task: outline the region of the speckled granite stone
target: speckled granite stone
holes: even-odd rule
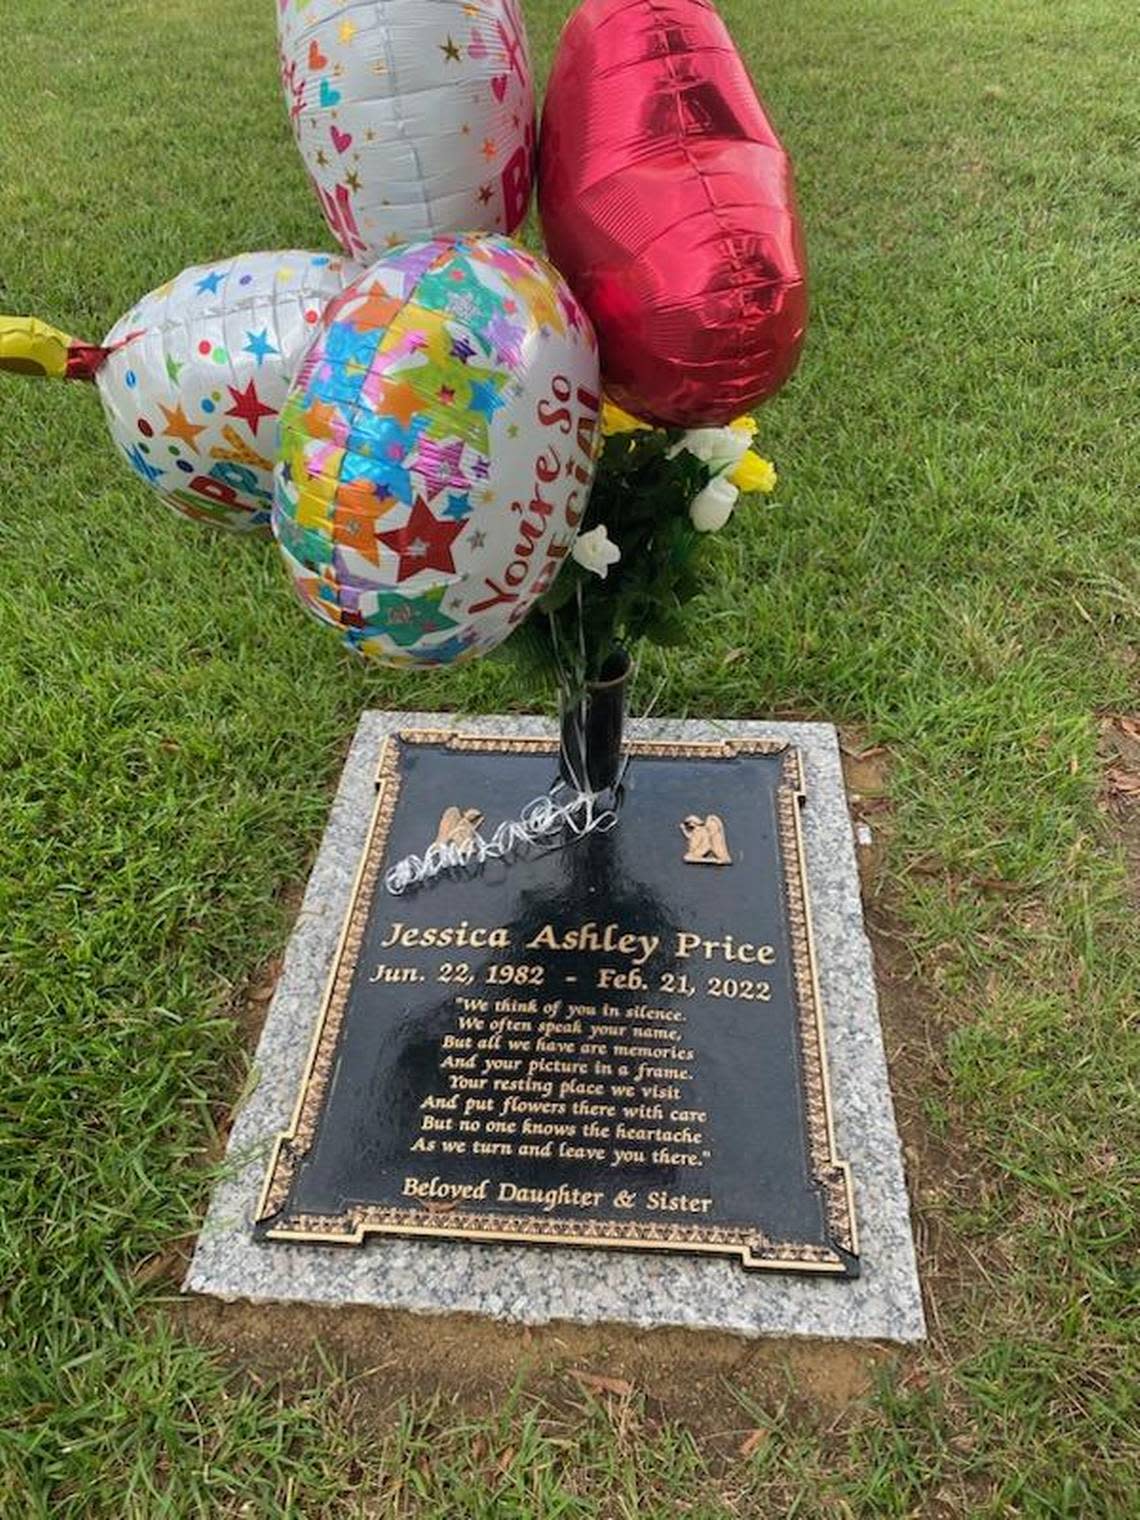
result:
[[[250,1229],[273,1136],[287,1127],[369,820],[379,742],[385,733],[404,726],[450,727],[495,734],[539,734],[551,731],[543,719],[367,712],[360,720],[256,1055],[254,1089],[237,1116],[229,1143],[227,1176],[216,1189],[184,1287],[225,1299],[374,1305],[423,1312],[467,1311],[530,1324],[560,1320],[719,1329],[749,1335],[799,1335],[908,1342],[924,1338],[925,1327],[897,1132],[893,1114],[836,735],[828,724],[651,720],[631,725],[635,737],[667,739],[757,737],[789,740],[800,748],[806,773],[805,843],[839,1152],[852,1166],[861,1246],[862,1276],[852,1281],[745,1272],[730,1259],[387,1239],[352,1248],[255,1243]]]

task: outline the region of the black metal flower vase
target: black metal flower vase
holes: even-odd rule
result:
[[[597,679],[588,683],[583,697],[562,707],[560,776],[570,787],[595,793],[611,790],[619,780],[622,766],[622,746],[628,686],[632,670],[632,659],[624,649],[616,646],[604,659]]]

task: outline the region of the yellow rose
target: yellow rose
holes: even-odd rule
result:
[[[770,461],[749,450],[728,473],[728,479],[744,493],[762,492],[766,494],[773,491],[777,482],[777,472]]]
[[[639,420],[607,399],[603,402],[602,417],[602,433],[605,437],[641,430],[651,430],[650,425]]]

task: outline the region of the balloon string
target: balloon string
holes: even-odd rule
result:
[[[589,789],[586,775],[579,773],[578,762],[586,759],[579,698],[585,681],[586,654],[580,585],[577,598],[578,669],[573,675],[564,657],[556,618],[548,618],[560,691],[560,757],[563,771],[571,777],[571,787],[559,779],[547,793],[528,802],[518,818],[502,821],[488,839],[474,828],[459,842],[437,841],[422,855],[408,854],[387,870],[384,877],[385,888],[394,896],[448,871],[481,866],[489,860],[505,859],[517,851],[551,853],[572,840],[596,832],[608,832],[618,821],[617,809],[630,756],[625,755],[613,784],[604,794]],[[577,755],[571,753],[566,744],[566,719],[573,711],[577,730]],[[558,799],[562,792],[570,794],[563,800]]]
[[[540,845],[544,854],[563,846],[571,838],[610,830],[617,822],[617,811],[611,803],[600,807],[598,793],[575,791],[561,802],[556,794],[565,787],[560,781],[548,793],[534,799],[524,807],[519,817],[502,821],[489,838],[474,830],[460,842],[436,842],[421,856],[409,854],[388,869],[384,877],[385,888],[395,896],[446,871],[482,866],[488,860],[504,859],[517,851],[528,851]]]

